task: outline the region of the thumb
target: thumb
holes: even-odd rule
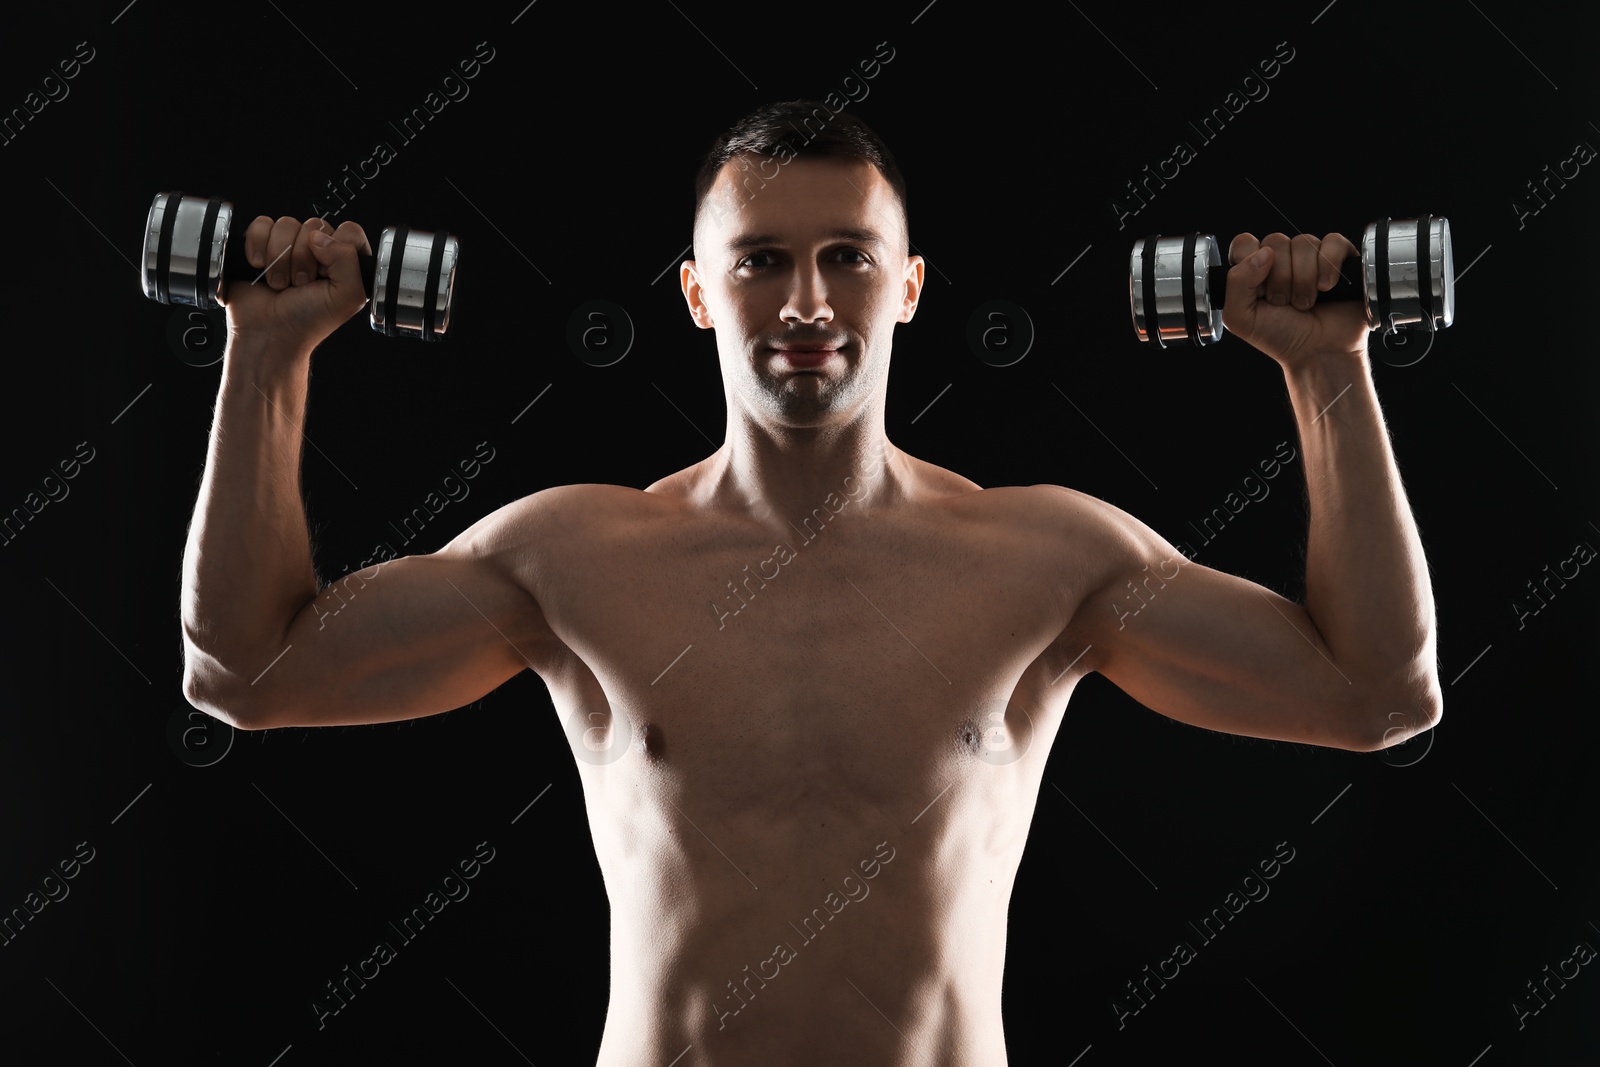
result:
[[[321,274],[330,283],[330,305],[346,316],[355,312],[367,299],[356,247],[352,244],[320,232],[312,234],[310,241],[312,254],[322,267]]]
[[[1230,331],[1237,333],[1248,333],[1254,319],[1258,288],[1264,284],[1272,268],[1275,253],[1270,247],[1262,245],[1252,254],[1235,264],[1228,272],[1224,305]]]

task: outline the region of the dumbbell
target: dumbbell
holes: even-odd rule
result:
[[[143,248],[143,284],[145,296],[165,304],[182,304],[210,310],[220,307],[229,283],[247,284],[264,273],[247,262],[242,240],[228,240],[236,214],[230,201],[167,192],[155,195],[148,215]],[[455,236],[392,226],[383,230],[374,256],[360,253],[362,277],[369,300],[371,327],[387,336],[402,334],[438,341],[447,333],[459,247]]]
[[[1430,332],[1451,325],[1454,309],[1454,272],[1448,219],[1427,215],[1414,219],[1383,219],[1366,226],[1359,256],[1346,258],[1334,287],[1317,295],[1318,301],[1362,300],[1370,329],[1392,330],[1413,325]],[[1210,344],[1222,339],[1227,268],[1215,235],[1197,233],[1179,237],[1153,235],[1135,240],[1130,258],[1129,293],[1134,329],[1140,340],[1163,348],[1172,343]]]

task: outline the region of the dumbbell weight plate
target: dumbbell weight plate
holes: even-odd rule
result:
[[[459,246],[455,238],[443,232],[431,233],[403,228],[386,228],[380,237],[371,292],[370,319],[371,327],[391,337],[399,332],[414,333],[426,339],[435,339],[443,335],[448,327]]]
[[[1143,340],[1155,340],[1159,347],[1189,341],[1201,345],[1217,342],[1223,334],[1221,290],[1212,293],[1213,268],[1222,266],[1221,253],[1214,235],[1197,233],[1181,237],[1152,236],[1135,240],[1130,262],[1130,301],[1136,334]]]
[[[180,193],[166,193],[155,196],[148,214],[143,250],[144,254],[143,277],[145,296],[165,304],[182,304],[210,310],[220,307],[223,272],[223,259],[233,212],[232,204],[222,199],[185,196]]]
[[[1448,219],[1429,215],[1416,219],[1380,220],[1365,227],[1362,246],[1363,284],[1371,327],[1388,329],[1427,322],[1436,330],[1452,325],[1454,308],[1453,257]]]

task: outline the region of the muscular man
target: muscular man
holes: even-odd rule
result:
[[[1311,501],[1306,604],[1190,561],[1137,518],[1057,485],[987,489],[896,449],[883,429],[892,331],[916,312],[925,264],[909,251],[902,179],[887,149],[848,114],[803,141],[801,104],[754,113],[717,143],[701,174],[692,259],[681,266],[681,286],[695,324],[715,332],[727,403],[726,441],[711,455],[645,489],[578,484],[539,491],[478,520],[439,552],[390,560],[352,579],[359,591],[335,626],[319,629],[319,616],[342,605],[337,586],[319,591],[297,482],[311,350],[364,303],[355,255],[367,242],[358,226],[257,218],[246,233],[247,255],[267,279],[231,291],[231,331],[207,465],[185,558],[183,609],[189,700],[239,728],[376,723],[459,709],[530,667],[546,682],[557,717],[594,724],[574,750],[612,915],[610,1000],[600,1065],[1005,1065],[1001,996],[1009,901],[1048,754],[1076,682],[1096,670],[1156,712],[1211,730],[1367,752],[1400,742],[1439,721],[1433,607],[1426,567],[1373,390],[1360,308],[1314,303],[1352,248],[1344,237],[1237,236],[1230,249],[1226,327],[1280,362],[1296,415]]]

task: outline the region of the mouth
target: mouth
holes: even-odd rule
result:
[[[841,352],[841,348],[806,345],[775,347],[768,350],[792,367],[806,369],[820,367]]]

